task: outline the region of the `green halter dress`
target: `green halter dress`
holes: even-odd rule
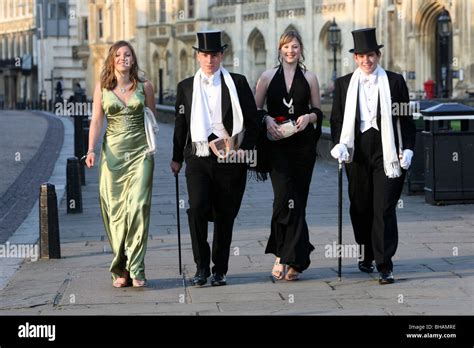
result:
[[[125,270],[129,271],[132,279],[145,280],[145,266],[144,261],[147,243],[150,214],[154,165],[153,157],[146,156],[144,152],[148,149],[144,125],[145,96],[143,83],[138,83],[126,106],[113,91],[103,88],[102,93],[102,105],[107,121],[107,126],[102,147],[102,153],[100,163],[100,206],[104,224],[114,256],[110,269],[113,280],[122,276]]]

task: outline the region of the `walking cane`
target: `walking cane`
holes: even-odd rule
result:
[[[339,160],[338,175],[338,248],[339,246],[338,255],[338,276],[340,282],[341,280],[342,257],[341,252],[342,254],[342,183],[342,171],[343,162]]]
[[[180,221],[179,202],[179,189],[178,178],[178,174],[175,174],[176,184],[176,203],[177,217],[177,221],[178,241],[179,261],[179,273],[181,276],[182,272],[182,268],[181,253],[181,240],[180,225]]]

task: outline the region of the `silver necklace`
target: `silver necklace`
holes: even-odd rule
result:
[[[121,93],[122,94],[126,94],[124,93],[128,90],[127,89],[126,87],[122,87],[118,86],[119,90]]]

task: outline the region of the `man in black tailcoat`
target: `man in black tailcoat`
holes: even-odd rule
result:
[[[380,275],[379,280],[380,285],[394,283],[392,258],[396,252],[398,241],[398,234],[396,214],[396,206],[401,194],[406,172],[410,165],[415,143],[415,126],[408,109],[409,101],[408,90],[404,79],[401,75],[385,70],[378,65],[381,55],[380,49],[384,46],[377,44],[375,28],[368,28],[353,31],[354,49],[350,50],[358,67],[354,72],[336,80],[334,97],[331,116],[331,131],[334,147],[331,152],[332,156],[345,164],[349,184],[350,214],[356,242],[364,247],[364,260],[359,262],[360,271],[370,273],[374,270],[374,259]]]
[[[227,72],[221,65],[227,45],[221,44],[221,32],[217,31],[197,32],[198,47],[194,47],[200,68],[193,77],[185,79],[178,84],[177,89],[173,157],[170,166],[175,176],[181,170],[183,159],[186,163],[186,176],[189,199],[189,207],[187,211],[194,257],[197,269],[196,273],[192,281],[194,285],[201,286],[207,283],[207,279],[211,274],[210,262],[213,261],[211,284],[215,286],[226,285],[226,280],[234,220],[238,214],[246,184],[247,166],[242,160],[244,151],[253,151],[257,136],[257,110],[252,92],[245,77],[241,75]],[[239,146],[239,155],[232,161],[222,161],[218,153],[212,149],[213,141],[223,139]],[[207,241],[208,233],[208,221],[214,221],[214,231],[212,251]]]

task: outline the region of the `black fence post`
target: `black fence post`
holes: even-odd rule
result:
[[[80,166],[79,161],[76,157],[72,157],[67,159],[67,170],[66,174],[67,178],[67,214],[76,213],[82,213],[82,195],[80,179]]]
[[[87,116],[84,116],[83,119],[83,155],[87,154],[88,149],[89,129],[89,120]],[[86,185],[85,174],[85,168],[84,163],[80,161],[81,177],[81,183],[84,187]],[[79,157],[77,158],[81,158],[83,157]]]
[[[83,133],[84,131],[83,124],[83,120],[84,116],[74,115],[74,154],[79,160],[84,154],[84,137]],[[81,185],[85,185],[85,171],[84,166],[80,163]]]
[[[57,259],[61,258],[60,247],[59,225],[58,220],[57,197],[56,198],[55,186],[49,183],[43,183],[40,188],[39,224],[40,232],[40,258]]]
[[[159,104],[162,105],[163,103],[163,70],[161,67],[159,70]]]

